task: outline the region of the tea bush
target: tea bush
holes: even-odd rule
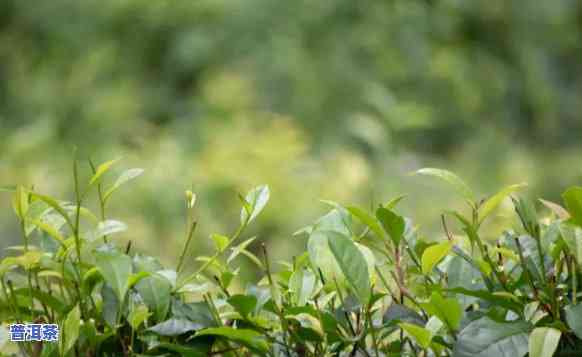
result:
[[[307,251],[290,262],[270,262],[267,246],[262,245],[259,257],[249,248],[256,238],[245,236],[245,229],[255,221],[269,200],[269,188],[262,185],[239,197],[242,205],[239,228],[231,235],[214,234],[210,237],[216,249],[212,255],[193,257],[189,247],[196,234],[195,194],[187,190],[184,203],[189,215],[183,248],[175,267],[164,267],[155,257],[145,256],[115,243],[115,234],[127,230],[125,223],[107,217],[106,208],[114,192],[142,173],[142,169],[129,169],[108,186],[104,180],[115,160],[97,166],[90,162],[92,177],[86,185],[80,182],[77,161],[73,166],[75,196],[72,202],[61,201],[24,186],[2,187],[2,191],[10,192],[22,234],[23,245],[9,248],[18,254],[4,258],[0,265],[0,319],[6,324],[17,322],[55,323],[60,325],[60,342],[31,342],[10,345],[21,355],[42,356],[174,356],[401,356],[515,357],[520,356],[582,355],[582,304],[578,302],[582,256],[582,187],[572,187],[563,194],[565,206],[543,200],[538,205],[514,194],[525,185],[512,185],[483,200],[478,200],[468,186],[452,172],[435,169],[420,169],[417,174],[439,178],[451,185],[467,203],[466,212],[442,210],[444,241],[421,237],[414,221],[397,213],[400,196],[374,208],[373,212],[328,201],[330,212],[294,234],[307,237]],[[508,227],[496,241],[482,239],[480,229],[498,206],[510,197],[520,226]],[[265,273],[262,279],[239,290],[239,270],[233,263],[236,257],[248,258]],[[90,192],[96,192],[99,212],[96,216],[87,207]]]

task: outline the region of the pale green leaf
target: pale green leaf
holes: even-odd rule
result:
[[[527,186],[527,184],[523,183],[508,186],[503,189],[488,199],[483,203],[479,209],[478,216],[478,222],[481,223],[507,198],[510,194],[519,190]]]
[[[121,174],[113,185],[105,192],[104,196],[104,200],[107,201],[111,196],[119,187],[143,174],[144,170],[140,168],[132,168],[134,169],[129,169],[125,171]]]
[[[249,209],[243,208],[241,211],[241,224],[249,223],[255,219],[258,215],[264,208],[269,200],[270,192],[268,185],[263,185],[255,188],[249,192],[245,198],[245,202],[247,202],[249,206]]]
[[[444,242],[430,246],[423,252],[421,260],[422,272],[428,275],[438,263],[448,255],[452,248],[452,243],[447,241],[448,242]]]
[[[561,331],[554,328],[544,327],[536,328],[531,332],[529,338],[529,357],[552,357],[558,346],[561,336]]]
[[[415,172],[415,174],[436,177],[443,180],[449,184],[463,197],[470,202],[475,202],[475,195],[466,183],[456,175],[449,171],[441,169],[433,168],[424,168]]]
[[[97,167],[94,174],[90,180],[89,182],[89,186],[91,186],[99,182],[104,174],[118,161],[121,159],[114,159],[101,164]]]

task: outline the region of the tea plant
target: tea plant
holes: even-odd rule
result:
[[[184,199],[189,218],[183,248],[175,267],[164,267],[155,257],[145,256],[115,243],[115,234],[127,230],[126,225],[105,215],[113,192],[142,173],[141,169],[127,170],[110,186],[104,180],[115,160],[96,166],[89,162],[93,174],[88,183],[80,183],[77,161],[73,164],[74,198],[72,202],[61,201],[23,186],[2,188],[12,193],[14,210],[19,221],[23,245],[9,248],[16,253],[0,262],[0,319],[5,322],[59,323],[61,333],[59,343],[33,342],[17,344],[20,355],[41,356],[171,356],[411,356],[508,357],[521,356],[582,355],[582,304],[578,302],[582,256],[582,187],[569,188],[563,195],[565,207],[540,199],[548,215],[543,217],[534,203],[514,195],[524,185],[512,185],[484,200],[478,200],[468,186],[454,174],[443,170],[423,169],[416,173],[440,178],[452,185],[467,202],[467,212],[443,211],[441,218],[445,239],[441,241],[422,236],[412,220],[397,213],[397,206],[403,197],[393,199],[369,212],[358,207],[329,202],[330,212],[294,234],[306,237],[307,251],[290,262],[271,263],[265,244],[257,257],[249,247],[256,239],[246,237],[245,231],[266,206],[270,193],[267,186],[259,186],[240,199],[242,205],[238,229],[231,235],[213,234],[214,254],[193,258],[190,246],[198,223],[194,214],[196,196],[188,190]],[[482,239],[482,226],[499,205],[510,196],[520,225],[506,229],[495,241]],[[263,278],[241,291],[235,285],[240,270],[232,262],[239,256],[246,257],[264,273]],[[100,212],[96,217],[86,206],[90,192],[95,192]]]

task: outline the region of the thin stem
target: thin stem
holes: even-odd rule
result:
[[[180,256],[178,264],[176,270],[177,273],[180,273],[186,255],[195,230],[197,226],[197,222],[195,220],[190,226],[187,234],[185,243]]]

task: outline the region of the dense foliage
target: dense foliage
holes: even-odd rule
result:
[[[215,251],[211,256],[192,257],[191,242],[197,236],[196,195],[187,190],[185,198],[188,220],[183,250],[174,267],[163,267],[155,257],[146,256],[115,243],[115,234],[128,229],[124,223],[108,218],[106,208],[114,191],[143,172],[139,169],[129,169],[109,186],[103,180],[116,160],[91,166],[93,174],[87,184],[80,182],[77,161],[74,165],[74,201],[61,201],[24,186],[2,187],[3,191],[12,192],[13,206],[21,228],[23,245],[11,248],[16,254],[0,261],[0,319],[6,322],[48,322],[61,324],[60,342],[19,344],[20,353],[33,356],[206,355],[243,356],[423,356],[496,357],[578,355],[582,352],[582,306],[580,300],[580,266],[582,262],[582,187],[573,187],[562,194],[566,208],[541,199],[546,215],[532,202],[513,195],[525,185],[512,185],[483,200],[478,200],[468,186],[452,172],[435,169],[421,169],[416,174],[437,177],[451,184],[467,203],[466,213],[442,210],[443,240],[420,236],[416,223],[396,213],[401,196],[377,206],[371,211],[327,201],[331,211],[294,235],[307,237],[307,251],[290,262],[270,262],[268,248],[263,243],[259,258],[248,249],[257,237],[245,237],[245,230],[258,217],[270,198],[269,187],[260,185],[241,198],[240,227],[231,235],[212,234]],[[510,196],[520,225],[509,228],[495,241],[484,241],[480,235],[480,228],[502,202]],[[236,257],[248,258],[265,273],[257,283],[241,287]],[[100,210],[96,216],[86,208],[90,192],[96,192]]]
[[[200,200],[198,210],[205,223],[198,229],[205,234],[231,229],[226,213],[239,209],[230,194],[234,189],[243,192],[257,182],[268,182],[276,198],[253,230],[271,240],[275,257],[302,247],[279,238],[321,211],[313,202],[314,196],[365,205],[371,196],[382,197],[395,192],[417,193],[421,186],[403,178],[408,171],[426,166],[446,167],[462,175],[478,193],[490,192],[507,182],[529,182],[532,195],[558,200],[561,189],[582,179],[582,173],[570,164],[579,160],[582,104],[578,97],[582,90],[582,2],[571,0],[534,1],[528,0],[415,0],[363,1],[181,0],[53,0],[49,1],[1,0],[0,5],[0,182],[36,183],[38,189],[66,198],[71,194],[64,171],[70,148],[74,143],[101,160],[121,154],[151,174],[122,196],[125,205],[111,205],[112,213],[128,222],[141,239],[133,244],[149,254],[163,250],[163,261],[168,263],[180,244],[167,238],[181,226],[180,191],[194,181]],[[419,194],[401,205],[402,212],[411,213],[434,233],[438,228],[438,211],[431,202],[449,197]],[[16,244],[17,228],[5,203],[0,204],[0,247]]]

